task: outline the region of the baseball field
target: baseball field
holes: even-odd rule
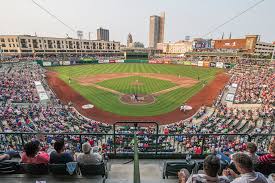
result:
[[[214,79],[218,73],[222,72],[222,70],[215,68],[208,68],[178,65],[150,64],[92,64],[90,65],[67,66],[51,67],[47,69],[52,73],[56,73],[60,79],[64,81],[71,88],[86,99],[98,109],[118,115],[123,116],[155,116],[170,112],[178,108],[190,98],[199,92],[200,90]],[[121,100],[126,97],[130,98],[133,95],[140,96],[141,102],[128,99],[125,101]],[[150,102],[146,103],[146,97],[150,97]],[[63,94],[67,95],[65,90]]]

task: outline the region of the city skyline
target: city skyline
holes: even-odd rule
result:
[[[257,0],[246,0],[241,2],[234,0],[227,2],[224,0],[203,1],[195,0],[191,2],[186,0],[182,1],[174,0],[167,2],[158,2],[156,7],[156,1],[148,2],[144,0],[138,1],[131,1],[117,0],[116,2],[108,1],[93,1],[83,0],[81,4],[71,0],[61,0],[57,2],[52,0],[35,0],[38,2],[75,29],[84,31],[84,39],[88,39],[88,33],[91,32],[91,39],[96,39],[96,30],[99,26],[110,30],[110,36],[111,40],[119,41],[124,45],[127,41],[127,36],[130,31],[136,40],[146,44],[148,47],[149,37],[149,18],[151,15],[158,14],[163,11],[166,13],[165,42],[172,41],[182,40],[187,36],[191,36],[191,38],[199,37],[243,10],[255,3]],[[0,34],[28,34],[42,36],[65,37],[67,33],[71,37],[76,37],[76,33],[73,32],[43,11],[30,1],[11,0],[0,3],[7,8],[2,9],[1,19],[2,23]],[[266,0],[261,4],[232,22],[205,38],[220,38],[223,32],[225,33],[225,38],[229,37],[230,32],[232,32],[232,38],[241,37],[248,34],[260,34],[263,41],[271,42],[275,41],[275,24],[271,21],[270,17],[274,17],[275,13],[271,8],[275,6],[275,2],[271,0]],[[124,7],[118,8],[115,12],[113,7]]]

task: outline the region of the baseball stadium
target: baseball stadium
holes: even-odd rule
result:
[[[77,2],[73,1],[34,0],[28,1],[9,0],[1,2],[0,59],[0,182],[7,183],[251,183],[275,183],[275,56],[274,27],[270,18],[274,14],[275,2],[270,0],[240,1],[200,0],[184,1],[117,1],[95,0]],[[151,15],[154,11],[161,9],[166,10],[158,15]],[[143,31],[146,23],[150,32]],[[99,25],[109,26],[107,30]],[[249,19],[239,18],[250,15]],[[30,36],[27,32],[35,33]]]
[[[193,57],[177,58],[151,58],[147,60],[112,58],[93,57],[79,58],[74,57],[67,61],[47,58],[24,58],[20,59],[14,58],[1,63],[1,68],[1,131],[1,149],[3,153],[0,157],[0,171],[5,174],[4,179],[10,181],[12,175],[23,181],[28,182],[34,179],[24,177],[29,174],[34,175],[48,174],[46,181],[58,181],[52,174],[65,177],[70,181],[89,181],[84,176],[89,175],[97,182],[121,182],[125,179],[144,180],[148,182],[162,181],[171,183],[184,178],[186,171],[190,172],[204,164],[207,159],[214,151],[224,158],[219,160],[225,172],[226,166],[231,166],[226,158],[228,153],[244,152],[250,146],[257,147],[260,161],[257,170],[268,176],[274,169],[269,170],[265,167],[274,165],[267,160],[271,151],[275,127],[271,104],[274,98],[274,71],[270,60],[235,58],[231,60],[225,58],[218,61]],[[72,174],[79,174],[75,171],[81,171],[81,178],[72,178],[66,170],[67,165],[62,163],[57,156],[56,160],[59,164],[48,162],[46,167],[28,162],[28,156],[18,154],[23,148],[23,152],[36,148],[38,140],[41,147],[41,153],[48,157],[51,150],[56,151],[59,143],[66,145],[68,160],[78,166]],[[100,158],[95,165],[82,165],[80,157],[81,151],[86,152],[85,148],[91,148]],[[146,173],[149,169],[158,167],[162,170],[154,169],[153,175]],[[250,89],[249,85],[255,87],[261,88],[260,93]],[[134,160],[121,163],[129,158]],[[125,178],[116,178],[122,174]],[[22,162],[17,162],[21,155]],[[247,62],[252,64],[247,68]],[[39,164],[44,163],[41,158]],[[72,158],[71,154],[78,155]],[[151,163],[152,158],[157,160]]]

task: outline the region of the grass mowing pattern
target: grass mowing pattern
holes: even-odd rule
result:
[[[99,85],[108,88],[127,94],[136,94],[134,93],[141,94],[151,94],[155,92],[170,88],[176,86],[176,84],[169,81],[139,76],[131,76],[129,77],[112,79],[97,83],[97,85]],[[137,81],[143,85],[133,85],[134,81],[135,82]]]
[[[115,95],[109,92],[103,91],[91,86],[85,86],[79,85],[76,81],[72,80],[71,85],[74,89],[87,99],[94,105],[103,110],[115,113],[120,115],[127,116],[149,116],[158,115],[172,111],[179,107],[182,103],[186,101],[195,94],[202,89],[204,81],[208,82],[214,79],[215,75],[219,69],[213,68],[207,68],[178,65],[138,64],[109,64],[103,65],[98,64],[94,65],[82,65],[76,66],[54,67],[48,69],[56,71],[60,74],[61,79],[68,83],[68,79],[69,77],[73,78],[78,77],[106,73],[132,73],[130,72],[150,73],[173,74],[178,76],[179,75],[196,79],[200,76],[201,82],[189,88],[180,88],[161,95],[156,98],[156,103],[142,106],[138,106],[123,104],[120,102],[118,96]]]

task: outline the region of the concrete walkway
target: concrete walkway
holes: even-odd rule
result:
[[[168,179],[162,179],[162,174],[164,161],[162,160],[140,160],[140,171],[141,183],[176,183],[178,182],[177,177],[172,177]],[[109,173],[109,177],[106,181],[106,183],[133,183],[133,162],[127,163],[129,164],[123,164],[128,161],[126,160],[115,160],[113,163],[111,160],[111,170]]]

